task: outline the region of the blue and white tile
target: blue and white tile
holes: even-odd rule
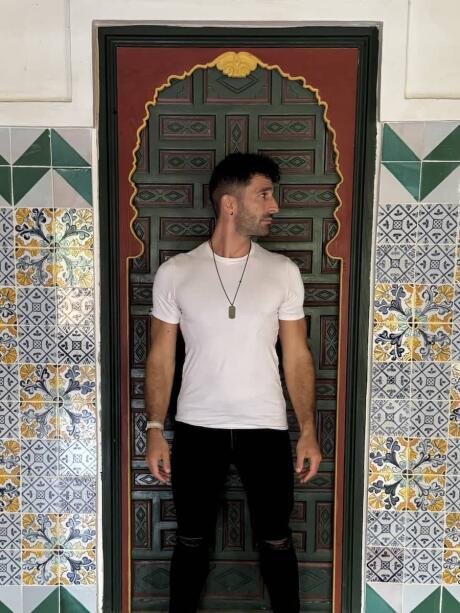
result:
[[[59,443],[58,440],[22,439],[21,444],[22,451],[21,454],[22,472],[23,476],[48,477],[57,477],[58,473]]]
[[[21,517],[19,513],[8,513],[0,512],[0,550],[6,550],[4,549],[15,550],[20,549],[21,545]]]
[[[57,331],[58,349],[58,362],[61,364],[71,363],[82,364],[92,364],[96,361],[95,348],[95,335],[94,328],[84,328],[80,326],[60,326]]]
[[[59,509],[61,513],[96,513],[96,483],[95,478],[87,477],[82,477],[78,478],[72,477],[61,477],[58,482],[59,496]]]
[[[444,523],[444,512],[408,512],[406,522],[405,544],[406,548],[443,548]]]
[[[54,478],[46,477],[30,477],[24,476],[22,479],[22,509],[24,513],[58,513],[60,508],[59,484],[59,480]]]
[[[450,284],[454,282],[455,254],[455,248],[453,245],[419,244],[416,247],[415,264],[415,283]]]
[[[460,362],[460,325],[454,325],[452,330],[451,345],[451,357],[452,361]]]
[[[14,247],[14,221],[13,210],[8,208],[0,208],[0,249],[8,249],[12,250]]]
[[[0,586],[11,585],[19,585],[21,582],[21,565],[20,550],[0,550]]]
[[[372,398],[400,399],[408,398],[410,394],[411,370],[411,363],[374,363],[372,367]]]
[[[0,286],[15,286],[16,283],[15,278],[15,263],[14,250],[6,248],[0,248]]]
[[[417,223],[419,211],[419,206],[415,204],[384,204],[379,207],[378,211],[377,234],[377,243],[381,244],[385,243],[394,244],[412,244],[416,242],[417,230]]]
[[[58,324],[61,326],[69,325],[86,327],[90,327],[94,325],[94,292],[92,288],[58,288],[57,292],[58,308],[57,306],[58,320]]]
[[[16,364],[0,364],[0,402],[5,403],[18,401],[19,397],[18,388],[19,381],[18,368]]]
[[[0,439],[5,438],[19,438],[19,402],[10,401],[8,402],[0,402]]]
[[[460,438],[449,438],[447,444],[447,475],[453,475],[455,474],[460,475]]]
[[[408,427],[407,433],[409,437],[436,438],[446,438],[448,434],[448,425],[449,405],[449,401],[411,401],[411,416]]]
[[[452,308],[453,314],[453,323],[460,326],[460,283],[455,282],[454,287],[454,293],[453,310]],[[457,275],[460,279],[460,263],[456,265],[458,268]]]
[[[392,582],[401,583],[403,579],[404,557],[404,549],[400,548],[374,547],[368,547],[366,564],[367,568],[366,577],[367,581],[386,582]]]
[[[393,548],[400,548],[404,546],[406,513],[386,510],[378,511],[368,510],[367,537],[367,547],[376,547],[383,546]]]
[[[415,260],[416,248],[412,245],[387,245],[378,245],[376,249],[376,262],[375,266],[376,276],[376,282],[397,283],[406,283],[413,282],[414,278]]]
[[[59,432],[60,438],[64,440],[77,439],[94,439],[96,434],[96,408],[94,404],[90,402],[86,402],[81,394],[80,396],[68,399],[60,404],[58,409],[59,423]]]
[[[21,325],[18,329],[19,351],[19,361],[25,363],[41,363],[46,361],[52,363],[57,363],[57,350],[56,327],[35,326],[31,327]]]
[[[96,445],[95,440],[77,440],[68,441],[60,440],[59,469],[59,474],[61,477],[68,476],[95,476],[97,467],[96,452]]]
[[[413,400],[448,400],[450,387],[450,364],[438,362],[417,362],[412,364],[411,396]]]
[[[408,399],[401,400],[387,399],[381,399],[377,398],[372,400],[370,418],[370,432],[374,435],[387,436],[385,435],[402,436],[407,435],[410,425],[411,404]]]
[[[446,512],[457,512],[460,508],[460,480],[458,476],[447,475],[446,480]]]
[[[442,557],[442,549],[414,549],[406,548],[404,551],[404,583],[413,583],[424,584],[428,583],[435,584],[440,584],[442,567],[443,562]]]
[[[52,327],[56,325],[57,314],[56,295],[56,288],[52,287],[17,287],[17,306],[18,324],[26,326],[47,326]]]
[[[457,228],[458,206],[454,204],[420,204],[417,232],[417,242],[424,244],[454,244],[456,240]]]

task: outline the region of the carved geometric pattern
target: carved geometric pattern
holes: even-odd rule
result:
[[[226,118],[226,154],[238,152],[244,153],[248,151],[248,133],[249,117],[246,115],[228,115]]]
[[[302,522],[306,520],[306,503],[303,501],[295,501],[294,503],[293,510],[291,514],[291,521],[297,521]]]
[[[292,219],[282,218],[274,219],[271,225],[269,235],[263,237],[263,241],[304,241],[309,242],[312,240],[313,232],[313,220],[309,218]]]
[[[176,521],[176,513],[174,503],[172,499],[161,499],[160,502],[160,521]]]
[[[198,239],[206,240],[212,233],[214,224],[214,220],[209,218],[191,218],[187,219],[171,218],[161,218],[160,225],[160,240],[182,240]]]
[[[147,560],[133,560],[133,597],[143,596],[147,595],[155,597],[167,597],[169,593],[169,560],[161,560],[157,561]]]
[[[313,205],[318,206],[322,205],[333,206],[337,205],[337,199],[334,185],[322,185],[310,184],[306,185],[300,184],[294,185],[280,185],[280,207],[307,207]]]
[[[334,459],[335,447],[335,428],[336,416],[335,411],[319,410],[318,413],[318,436],[323,459]]]
[[[132,528],[133,532],[132,537],[133,541],[132,544],[134,548],[151,549],[151,527],[152,505],[152,500],[132,500]]]
[[[316,395],[317,399],[324,400],[332,400],[336,398],[337,390],[337,381],[334,379],[316,379]]]
[[[259,139],[264,140],[290,140],[293,138],[298,138],[315,139],[315,116],[297,116],[259,116]]]
[[[136,235],[144,244],[144,251],[142,255],[132,260],[130,260],[133,272],[138,273],[150,273],[150,219],[143,217],[137,217],[133,224],[133,228]]]
[[[166,150],[160,150],[160,172],[165,174],[170,173],[176,174],[181,173],[206,173],[208,176],[212,171],[215,164],[215,154],[214,150],[210,151]]]
[[[191,104],[193,101],[193,79],[185,79],[183,80],[172,80],[170,87],[164,89],[159,97],[158,96],[157,104]]]
[[[305,531],[299,531],[293,530],[292,533],[292,539],[294,547],[297,552],[305,552],[306,550],[307,540],[307,536]]]
[[[163,529],[160,532],[161,551],[169,551],[173,550],[176,542],[176,529]]]
[[[144,409],[138,409],[133,412],[131,421],[132,433],[132,445],[131,449],[132,459],[144,459],[146,451],[146,434],[145,436],[146,417]]]
[[[184,253],[187,251],[185,250],[159,250],[159,264],[163,263],[172,257],[180,253]]]
[[[295,81],[283,79],[282,84],[282,103],[298,103],[302,104],[309,103],[316,103],[316,96],[310,89],[305,89],[299,81]]]
[[[193,206],[193,184],[165,184],[137,183],[138,190],[134,200],[135,205],[139,207],[161,207],[170,206],[176,208],[185,208]]]
[[[336,235],[338,228],[337,221],[334,219],[323,218],[322,237],[322,255],[321,271],[324,273],[337,273],[340,265],[340,260],[330,258],[326,252],[326,244]]]
[[[204,116],[190,115],[177,116],[175,115],[164,115],[160,117],[160,139],[191,139],[214,138],[215,134],[215,116],[211,115]]]
[[[228,499],[224,501],[223,510],[223,541],[222,550],[244,551],[245,538],[244,527],[244,502],[241,500],[230,500]]]
[[[130,300],[131,304],[140,305],[145,305],[150,306],[152,303],[152,282],[148,283],[131,283],[130,288]]]
[[[258,564],[254,561],[239,561],[238,563],[225,561],[216,561],[212,566],[208,579],[206,592],[208,597],[217,599],[228,598],[228,594],[231,593],[233,599],[237,601],[242,598],[249,599],[257,599],[262,597],[263,593],[263,585]]]
[[[144,366],[147,356],[149,346],[150,348],[149,327],[149,315],[132,315],[131,320],[131,333],[130,337],[131,345],[131,363],[132,367],[140,367]]]
[[[291,150],[287,151],[279,150],[265,150],[259,149],[259,153],[265,154],[271,157],[276,161],[280,168],[281,174],[298,174],[313,173],[314,171],[315,159],[315,150]]]
[[[310,250],[299,251],[283,250],[271,250],[277,253],[281,254],[287,257],[297,265],[301,274],[312,274],[312,264],[313,252]]]
[[[139,378],[131,377],[130,394],[131,398],[136,399],[144,399],[144,378]]]
[[[253,104],[266,103],[270,102],[270,98],[271,72],[260,68],[258,68],[245,77],[239,78],[230,77],[225,75],[217,69],[206,70],[204,74],[204,103],[238,103]]]
[[[305,297],[304,306],[315,307],[321,307],[329,305],[333,306],[337,306],[339,301],[339,284],[309,283],[305,285]]]
[[[333,513],[333,503],[325,501],[317,501],[315,510],[316,520],[316,543],[315,550],[330,550],[332,547],[332,535]]]
[[[321,369],[332,369],[337,367],[338,337],[338,317],[335,315],[322,315],[320,318],[320,344],[319,367]]]
[[[329,562],[320,563],[322,562],[310,563],[299,563],[299,572],[300,594],[301,603],[306,605],[306,610],[318,611],[318,601],[324,606],[323,610],[332,611],[331,601],[332,585],[332,564]]]

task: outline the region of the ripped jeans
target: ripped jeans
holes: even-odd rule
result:
[[[293,463],[288,431],[269,429],[215,429],[177,422],[171,453],[171,480],[177,520],[177,539],[171,563],[170,578],[170,613],[196,613],[209,570],[209,547],[213,542],[219,501],[224,487],[230,463],[236,466],[246,492],[253,532],[258,545],[261,572],[274,613],[296,613],[300,612],[298,570],[296,554],[292,544],[289,520],[293,506]]]

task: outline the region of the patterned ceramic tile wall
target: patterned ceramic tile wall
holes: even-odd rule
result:
[[[93,214],[91,204],[91,131],[87,129],[0,128],[0,612],[80,612],[96,610],[96,438],[93,249]]]
[[[372,391],[370,425],[366,577],[366,611],[374,613],[452,613],[460,611],[460,262],[459,237],[460,167],[460,124],[456,122],[386,124],[383,130],[375,271]]]

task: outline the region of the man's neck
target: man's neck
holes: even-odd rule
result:
[[[220,231],[217,226],[211,238],[213,252],[222,257],[233,258],[242,257],[248,254],[251,247],[251,238],[248,236],[242,236],[233,232],[234,233],[224,232]]]

